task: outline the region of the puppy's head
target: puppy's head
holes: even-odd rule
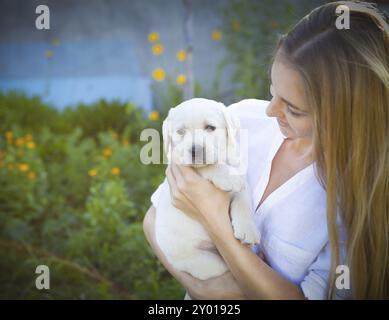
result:
[[[164,148],[169,162],[171,162],[198,167],[219,163],[236,164],[237,159],[235,155],[236,149],[235,138],[239,125],[238,120],[230,115],[223,104],[212,100],[200,98],[195,98],[186,101],[171,109],[167,117],[163,123],[163,130]]]

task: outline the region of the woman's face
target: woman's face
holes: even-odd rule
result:
[[[309,113],[307,104],[304,97],[304,91],[301,79],[297,71],[296,71],[276,57],[271,70],[271,81],[270,92],[272,96],[272,100],[266,110],[267,115],[270,117],[276,117],[281,131],[284,136],[291,139],[300,138],[312,138],[312,118]]]

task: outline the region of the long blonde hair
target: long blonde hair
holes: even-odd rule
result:
[[[336,266],[340,263],[339,227],[338,218],[345,229],[347,237],[347,262],[351,276],[351,288],[354,299],[389,299],[389,60],[389,35],[387,18],[370,3],[342,1],[327,4],[315,9],[281,38],[276,52],[298,71],[304,84],[306,96],[312,112],[314,127],[314,157],[318,176],[327,193],[327,215],[329,239],[331,250],[331,268],[328,292],[330,297],[334,296],[335,273]],[[335,21],[338,17],[336,11],[337,5],[345,5],[349,8],[350,18],[350,29],[337,29]]]

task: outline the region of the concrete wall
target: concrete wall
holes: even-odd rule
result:
[[[37,0],[0,0],[0,80],[0,90],[5,91],[14,88],[19,88],[30,94],[38,93],[47,101],[60,108],[68,104],[80,101],[90,102],[104,96],[108,99],[115,98],[125,101],[130,100],[147,109],[152,108],[153,99],[150,87],[152,80],[151,75],[153,68],[162,67],[173,76],[184,71],[184,65],[176,60],[175,56],[177,51],[184,48],[183,27],[184,8],[181,0]],[[195,0],[193,9],[194,15],[194,39],[195,53],[194,66],[196,79],[207,88],[212,84],[214,67],[224,53],[220,43],[212,42],[210,34],[219,24],[217,7],[225,4],[227,0]],[[34,9],[40,4],[46,4],[50,7],[51,30],[36,30],[35,25],[36,14]],[[162,56],[153,56],[147,37],[151,31],[158,31],[165,51]],[[45,54],[52,51],[52,56],[49,60]],[[228,86],[228,80],[221,85]]]

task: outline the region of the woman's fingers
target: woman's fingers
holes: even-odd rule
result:
[[[168,183],[170,190],[170,194],[173,194],[173,191],[176,187],[176,183],[174,175],[171,169],[171,165],[168,165],[168,166],[165,172],[168,182]]]
[[[174,175],[176,182],[177,187],[179,188],[183,186],[185,182],[184,178],[181,172],[176,164],[172,163],[171,168],[172,174]]]
[[[170,192],[172,199],[173,200],[177,201],[179,195],[181,194],[180,185],[182,185],[183,179],[178,173],[177,175],[177,168],[175,171],[173,168],[174,164],[167,166],[166,172],[165,172],[167,177],[170,190]]]
[[[261,250],[258,255],[266,264],[268,264],[266,260],[266,258],[263,252]]]
[[[182,178],[185,180],[190,181],[195,181],[195,179],[199,177],[199,175],[192,167],[188,166],[179,165],[175,165],[177,170]]]
[[[178,194],[178,193],[182,191],[181,188],[182,188],[184,184],[184,180],[181,174],[178,170],[175,164],[170,164],[172,165],[169,165],[166,171],[166,173],[168,181],[170,187],[170,191],[173,196]]]

